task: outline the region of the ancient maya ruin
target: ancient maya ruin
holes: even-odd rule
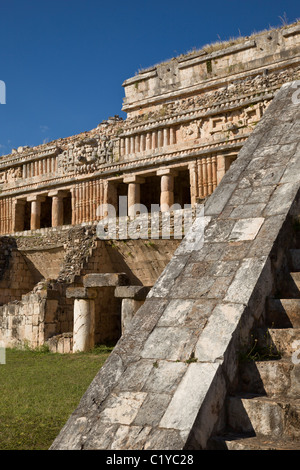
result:
[[[6,347],[27,344],[33,348],[47,344],[51,351],[69,353],[86,350],[99,343],[114,341],[116,346],[52,445],[51,449],[299,449],[299,354],[300,260],[299,230],[300,146],[299,130],[300,24],[296,23],[248,37],[205,47],[140,72],[123,83],[125,95],[123,106],[128,118],[111,117],[90,131],[35,147],[21,147],[0,158],[0,274],[0,339]],[[277,360],[240,361],[241,353],[247,354],[254,334],[260,350],[272,351]]]

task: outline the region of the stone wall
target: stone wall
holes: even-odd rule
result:
[[[172,257],[181,240],[174,239],[166,240],[159,239],[155,240],[149,239],[139,239],[135,240],[131,239],[107,241],[98,240],[92,256],[85,267],[82,271],[82,275],[98,272],[100,273],[115,272],[126,273],[132,285],[136,285],[153,286],[159,276]]]
[[[21,300],[22,295],[32,290],[36,282],[28,266],[25,258],[22,253],[14,249],[7,255],[8,259],[8,265],[1,278],[0,283],[0,305],[6,304],[14,300]]]
[[[31,348],[36,348],[44,345],[47,340],[55,333],[56,329],[57,317],[58,297],[57,292],[51,290],[47,290],[47,286],[44,284],[34,290],[22,296],[20,301],[14,301],[0,307],[0,339],[6,347],[27,346]]]

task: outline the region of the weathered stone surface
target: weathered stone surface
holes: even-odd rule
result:
[[[127,285],[129,281],[126,273],[104,273],[99,274],[95,273],[96,274],[87,274],[83,279],[83,283],[84,287],[111,287],[118,286]]]
[[[215,362],[222,361],[225,352],[239,323],[244,310],[244,306],[240,304],[233,304],[227,303],[225,304],[219,303],[210,316],[207,323],[204,328],[196,345],[195,352],[195,357],[200,359],[201,361],[210,362]],[[214,340],[215,336],[219,338],[217,345]]]
[[[94,299],[97,297],[97,293],[96,289],[92,288],[80,287],[70,287],[66,289],[66,297],[69,298],[88,299]]]
[[[117,286],[115,290],[115,294],[114,292],[115,297],[132,299],[135,300],[145,300],[145,299],[151,288],[152,287],[144,286]]]
[[[199,411],[219,367],[218,364],[203,363],[190,364],[172,399],[172,400],[160,422],[160,427],[163,428],[177,429],[181,431],[181,435],[187,437],[195,421]]]

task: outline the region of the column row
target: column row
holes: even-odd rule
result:
[[[48,192],[47,195],[31,195],[24,199],[15,199],[13,203],[12,218],[11,216],[12,225],[11,230],[14,232],[22,231],[27,229],[34,230],[41,229],[43,220],[43,227],[57,227],[63,225],[67,219],[65,212],[68,206],[64,203],[64,199],[69,197],[70,192],[66,191],[54,190]],[[71,217],[69,221],[71,224]]]
[[[170,145],[176,144],[176,130],[173,126],[161,129],[148,131],[148,132],[121,138],[120,143],[120,152],[121,156],[133,154],[149,150],[152,150]]]
[[[107,203],[108,197],[108,185],[107,181],[101,180],[92,180],[94,181],[83,182],[76,184],[72,191],[72,224],[75,225],[84,222],[100,220],[103,215],[99,209],[101,205]]]
[[[160,208],[161,212],[167,212],[174,203],[174,179],[177,173],[174,169],[170,168],[171,169],[166,168],[164,169],[157,170],[156,174],[161,177],[160,184]],[[128,210],[128,216],[133,217],[136,213],[138,209],[138,205],[140,204],[141,184],[145,183],[145,178],[137,175],[132,175],[124,177],[123,182],[128,184],[128,192],[127,196]]]
[[[57,166],[56,157],[51,156],[53,157],[48,157],[34,161],[28,162],[29,163],[24,163],[22,167],[22,178],[30,178],[46,174],[54,174],[56,171]]]
[[[13,205],[13,201],[11,197],[7,197],[9,198],[4,198],[0,200],[0,233],[3,234],[11,233],[12,229],[12,221]]]

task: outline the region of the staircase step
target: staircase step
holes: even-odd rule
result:
[[[299,299],[300,297],[300,272],[298,271],[291,271],[286,275],[281,287],[282,287],[284,293],[285,294],[280,297]]]
[[[290,249],[289,252],[289,264],[292,271],[300,271],[300,249]]]
[[[272,328],[300,328],[300,299],[290,298],[286,299],[282,299],[268,298],[266,307],[267,325]]]
[[[240,396],[228,397],[227,402],[228,426],[235,431],[241,433],[251,433],[262,436],[272,436],[272,438],[300,438],[300,399],[291,399],[288,401],[284,399],[273,399],[266,397],[251,396]]]
[[[281,357],[286,358],[290,358],[294,363],[297,358],[297,349],[300,357],[300,328],[291,328],[275,329],[269,328],[267,334],[270,342],[268,347],[275,353],[280,353]]]
[[[284,439],[280,438],[276,439],[271,439],[264,436],[252,436],[248,437],[247,435],[231,433],[227,435],[223,436],[218,436],[214,437],[210,440],[208,450],[300,450],[300,442],[293,439]]]
[[[239,383],[240,391],[247,393],[254,393],[258,395],[264,395],[268,397],[284,396],[291,397],[300,396],[300,364],[295,364],[291,361],[286,359],[281,359],[276,361],[256,361],[241,363],[239,367],[240,371]]]

